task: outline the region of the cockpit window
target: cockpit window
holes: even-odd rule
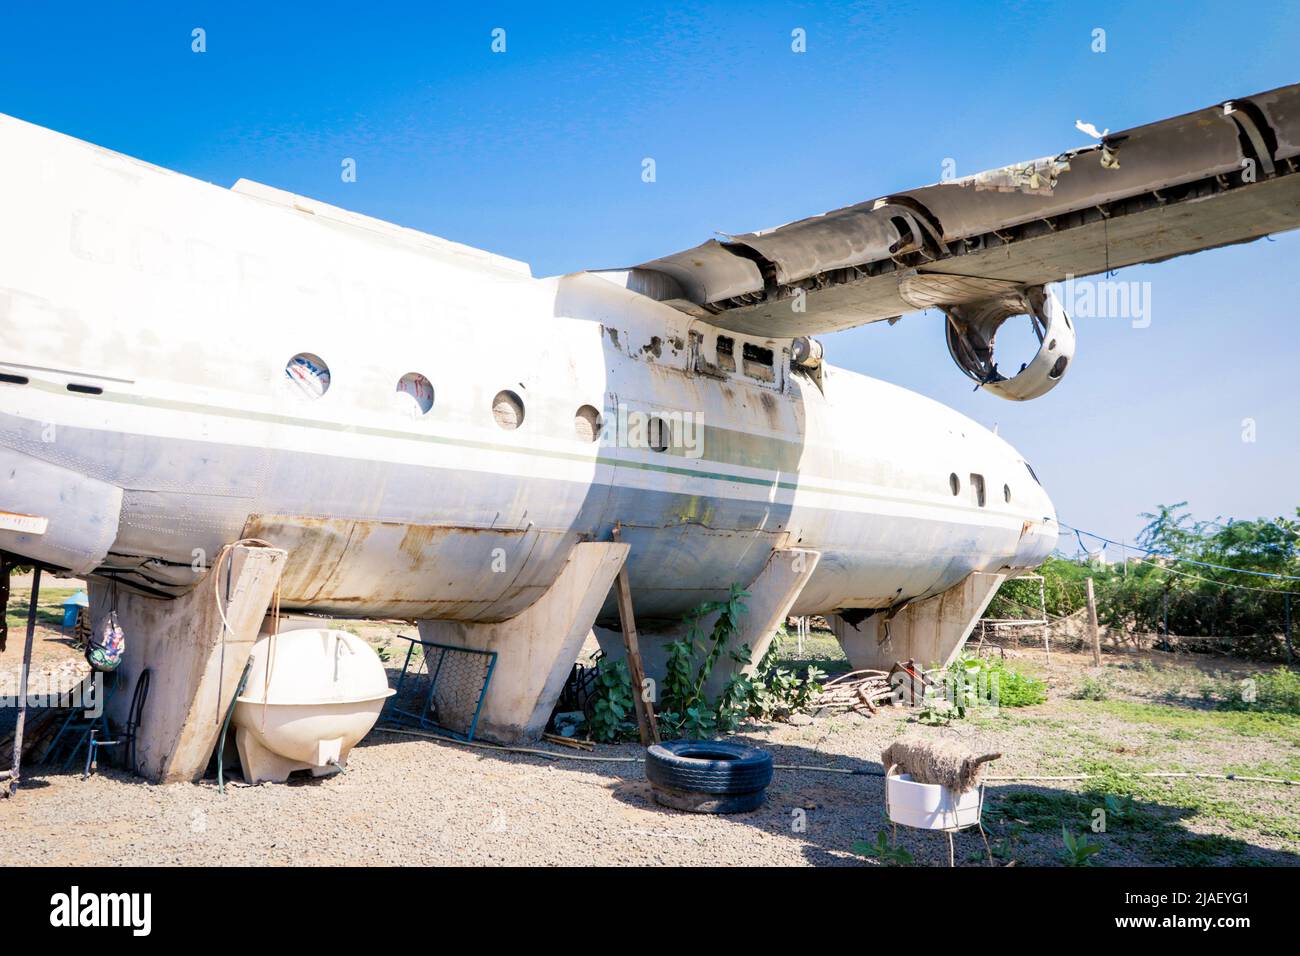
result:
[[[1041,487],[1041,482],[1035,472],[1031,465],[1026,461],[1024,463],[1027,470],[1036,483],[1038,483]]]

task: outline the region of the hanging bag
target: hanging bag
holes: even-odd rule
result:
[[[92,636],[87,644],[85,656],[92,670],[102,672],[111,672],[116,670],[120,664],[125,650],[125,635],[116,615],[116,587],[114,585],[112,606],[102,625],[98,634]]]

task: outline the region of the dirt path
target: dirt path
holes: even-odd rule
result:
[[[376,732],[353,752],[347,775],[254,787],[232,784],[222,797],[212,783],[153,786],[110,770],[88,779],[37,770],[14,801],[0,801],[0,865],[157,864],[392,864],[865,865],[852,846],[884,830],[880,777],[779,769],[763,809],[726,818],[676,813],[653,804],[639,763],[559,761]],[[919,729],[906,709],[886,709],[879,717],[826,717],[806,726],[748,726],[744,737],[771,750],[777,763],[878,772],[880,749],[905,729],[956,737],[1005,752],[994,774],[1054,775],[1084,770],[1101,775],[1089,783],[991,783],[985,819],[1001,863],[1057,864],[1063,825],[1102,844],[1098,864],[1300,864],[1300,788],[1225,781],[1155,781],[1123,776],[1124,771],[1153,769],[1258,771],[1300,779],[1300,719],[1213,710],[1201,699],[1207,683],[1229,681],[1254,669],[1226,659],[1147,654],[1112,655],[1094,672],[1086,655],[1054,652],[1050,667],[1028,650],[1011,663],[1048,681],[1050,700],[1036,707],[998,710],[944,727]],[[899,841],[919,865],[946,865],[946,841],[938,834],[902,833]],[[1088,673],[1105,681],[1104,700],[1078,700],[1069,696]],[[957,836],[958,861],[975,865],[983,845],[970,833]],[[637,757],[640,747],[597,746],[599,756]],[[1092,834],[1089,825],[1098,807],[1108,810],[1107,832]],[[804,654],[834,668],[831,651],[814,643]],[[41,660],[70,656],[57,646],[44,648]],[[364,626],[366,637],[382,643],[385,629]]]

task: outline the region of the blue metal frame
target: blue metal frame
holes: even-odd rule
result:
[[[399,725],[414,726],[427,730],[435,730],[444,735],[467,742],[474,738],[483,703],[488,691],[498,657],[497,652],[482,650],[426,641],[406,635],[397,635],[410,643],[396,691],[383,712],[382,718],[383,722]],[[427,716],[430,712],[437,683],[443,664],[450,653],[479,655],[487,658],[487,667],[467,733],[463,733],[430,720]],[[429,689],[424,701],[423,712],[418,714],[401,709],[397,703],[402,697],[402,690],[408,677],[412,656],[417,645],[421,647],[427,672],[428,648],[441,650],[436,667],[429,676]]]
[[[107,737],[112,733],[107,715],[108,705],[121,684],[121,675],[118,671],[104,675],[100,714],[96,717],[87,717],[83,708],[74,708],[63,721],[58,732],[41,757],[42,763],[57,759],[60,745],[68,743],[64,736],[71,734],[72,747],[62,765],[63,771],[69,769],[83,745],[87,748],[87,767],[91,756],[99,746],[109,745],[109,741],[96,741],[92,744],[93,734],[100,733]],[[86,680],[93,680],[98,672],[92,671]]]

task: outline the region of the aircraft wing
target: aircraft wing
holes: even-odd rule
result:
[[[1300,226],[1300,83],[1102,137],[1094,145],[876,199],[770,229],[716,240],[639,265],[626,273],[627,285],[733,332],[771,338],[790,338],[843,329],[930,307],[942,307],[956,326],[957,347],[975,350],[975,378],[1002,381],[991,362],[992,334],[1008,315],[1028,313],[1047,323],[1033,291],[1047,283],[1250,240]]]

